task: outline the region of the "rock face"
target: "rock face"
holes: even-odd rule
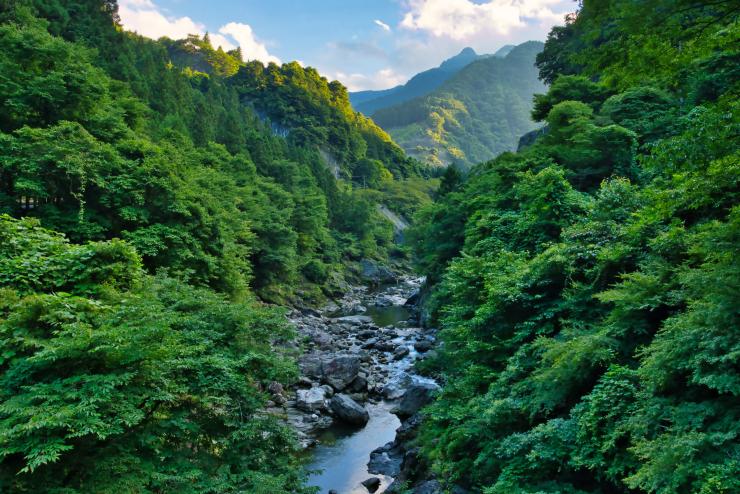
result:
[[[333,396],[330,402],[330,408],[336,415],[340,419],[345,422],[356,425],[365,425],[369,420],[369,415],[366,409],[360,405],[347,395],[342,394],[338,394]]]
[[[401,400],[394,412],[401,417],[409,417],[413,415],[432,400],[433,394],[441,388],[437,385],[430,382],[416,382],[408,387]]]

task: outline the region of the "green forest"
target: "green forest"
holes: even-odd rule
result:
[[[516,149],[520,137],[538,127],[529,114],[532,107],[532,94],[545,92],[546,86],[538,78],[538,72],[534,64],[537,54],[543,50],[543,44],[538,41],[529,41],[512,48],[506,55],[482,57],[471,62],[428,94],[390,106],[377,109],[371,116],[410,155],[439,167],[453,165],[465,169],[504,152]]]
[[[268,407],[271,387],[286,388],[300,379],[301,342],[285,314],[290,308],[313,310],[361,283],[362,263],[373,262],[426,277],[419,310],[428,327],[439,328],[436,345],[416,367],[442,387],[421,414],[412,469],[418,479],[438,479],[445,494],[734,494],[740,487],[740,6],[731,0],[582,0],[563,25],[552,28],[545,43],[527,42],[505,56],[473,62],[431,94],[400,106],[438,109],[461,125],[439,137],[460,167],[442,168],[436,153],[410,156],[379,126],[409,116],[393,107],[378,111],[377,123],[352,109],[346,87],[299,63],[245,62],[240,49],[225,51],[204,35],[153,40],[123,29],[116,0],[0,0],[0,493],[23,494],[314,494],[294,430]],[[496,135],[479,121],[492,115],[496,129],[509,132],[498,153],[534,127],[542,129],[528,145],[460,171],[488,156]],[[508,61],[516,66],[500,77],[535,96],[531,102],[508,96],[486,67]],[[384,210],[411,222],[402,244]],[[449,95],[466,92],[464,105]]]
[[[537,62],[541,78],[551,86],[545,95],[536,96],[532,117],[548,127],[532,146],[475,166],[465,178],[451,168],[443,179],[437,202],[418,216],[414,245],[422,271],[427,273],[434,287],[428,309],[441,328],[438,358],[424,364],[445,382],[444,391],[426,412],[419,444],[430,469],[441,479],[487,494],[533,493],[675,493],[726,494],[740,492],[740,106],[740,32],[738,3],[664,0],[649,2],[584,0],[577,14],[551,32]]]
[[[153,492],[303,492],[303,474],[297,460],[293,432],[280,420],[263,412],[269,382],[290,383],[298,377],[295,356],[288,349],[294,336],[281,310],[265,304],[313,304],[340,293],[356,275],[358,259],[402,259],[408,254],[393,244],[393,226],[377,212],[380,203],[407,217],[430,198],[426,166],[407,157],[374,122],[351,110],[345,87],[293,62],[281,66],[241,61],[241,53],[214,49],[207,36],[155,41],[124,31],[119,25],[115,0],[20,0],[0,3],[0,492],[56,493]]]

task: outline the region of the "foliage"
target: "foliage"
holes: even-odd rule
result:
[[[738,79],[727,63],[738,56],[737,7],[730,2],[609,2],[587,1],[565,26],[554,28],[538,61],[542,77],[553,84],[547,94],[536,96],[534,116],[547,121],[547,130],[530,148],[475,166],[465,178],[447,177],[435,203],[420,212],[411,235],[419,264],[434,286],[429,309],[441,327],[439,355],[424,365],[445,383],[441,396],[426,410],[420,438],[423,456],[439,478],[485,493],[728,493],[738,490],[740,447],[739,313],[740,278],[738,186],[740,179]]]
[[[39,227],[37,220],[0,217],[2,256],[0,295],[0,485],[8,492],[265,492],[299,492],[301,479],[291,458],[293,439],[283,424],[262,411],[266,398],[261,389],[270,382],[293,379],[297,370],[275,344],[292,336],[280,312],[260,307],[251,299],[233,303],[209,290],[194,288],[166,276],[146,277],[133,247],[119,241],[70,245],[64,237]]]

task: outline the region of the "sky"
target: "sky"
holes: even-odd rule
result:
[[[544,39],[552,26],[563,23],[564,15],[576,10],[576,3],[572,0],[119,0],[119,13],[124,28],[155,39],[165,36],[175,39],[208,32],[212,43],[228,50],[240,45],[245,59],[281,63],[296,60],[306,66],[314,67],[327,78],[340,80],[351,91],[388,88],[403,83],[416,73],[437,66],[466,47],[471,47],[479,53],[492,53],[504,45]]]

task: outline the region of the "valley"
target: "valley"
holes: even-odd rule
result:
[[[0,493],[23,494],[729,494],[740,491],[740,11],[736,2],[690,0],[546,2],[439,1],[334,3],[129,0],[17,0],[0,2]]]

